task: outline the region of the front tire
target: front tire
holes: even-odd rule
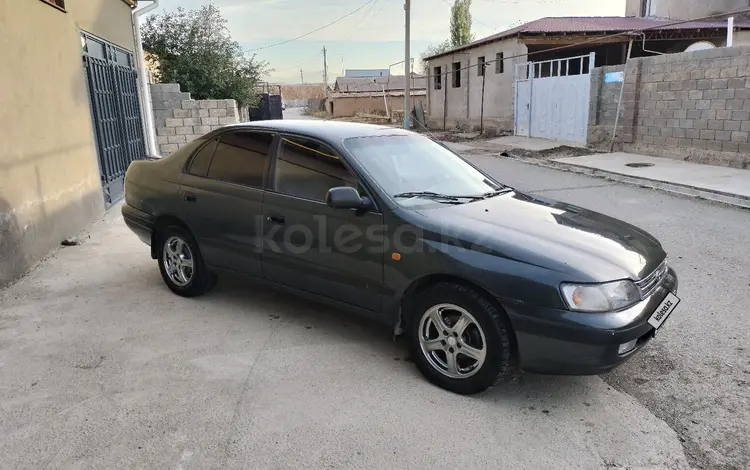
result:
[[[479,393],[512,376],[512,331],[505,315],[483,295],[474,289],[459,283],[440,283],[427,288],[418,295],[409,331],[409,339],[413,356],[419,370],[431,383],[453,392],[466,395]]]
[[[215,282],[215,275],[208,270],[203,262],[198,246],[189,231],[179,226],[169,226],[158,234],[159,245],[157,249],[159,269],[163,279],[169,289],[178,295],[185,297],[193,297],[205,294],[212,288]]]

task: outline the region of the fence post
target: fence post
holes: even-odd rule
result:
[[[485,88],[486,74],[486,70],[487,69],[483,70],[482,81],[481,103],[480,114],[480,134],[483,134],[483,116],[484,108]]]
[[[445,131],[447,128],[446,121],[447,123],[447,95],[448,85],[447,80],[449,76],[447,71],[446,71],[442,85],[444,89],[444,93],[443,114],[444,114],[443,119],[444,117],[443,130]]]
[[[610,146],[610,152],[614,151],[615,142],[616,138],[617,127],[619,123],[619,116],[623,99],[624,92],[625,86],[625,81],[627,73],[627,65],[631,55],[633,43],[633,39],[630,39],[629,45],[625,63],[623,71],[623,80],[618,101],[617,109],[615,117],[615,121],[612,134],[612,138]]]

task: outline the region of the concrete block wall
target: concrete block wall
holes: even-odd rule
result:
[[[624,150],[692,161],[741,168],[750,168],[750,46],[737,46],[630,60],[625,73],[622,125],[618,130],[619,142]],[[599,93],[598,104],[601,108],[610,107],[620,97]],[[592,125],[590,133],[596,130]]]
[[[223,126],[240,122],[238,109],[236,101],[231,99],[217,100],[192,100],[190,94],[181,92],[179,84],[151,84],[151,90],[152,100],[154,109],[157,144],[162,155],[167,155],[204,134]]]

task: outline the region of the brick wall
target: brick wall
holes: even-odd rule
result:
[[[161,155],[167,155],[200,136],[222,126],[239,122],[239,115],[236,101],[231,99],[221,100],[192,100],[190,94],[181,92],[179,84],[152,84],[151,91],[154,112],[157,142]]]
[[[630,60],[625,75],[622,123],[618,130],[618,142],[625,150],[693,161],[742,168],[750,168],[750,46],[739,46]],[[610,107],[612,97],[604,99]],[[604,134],[611,136],[611,128]],[[597,104],[603,107],[601,98]]]

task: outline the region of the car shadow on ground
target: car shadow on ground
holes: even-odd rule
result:
[[[321,330],[332,341],[358,343],[378,356],[392,356],[394,374],[402,374],[410,380],[425,381],[414,364],[406,340],[402,337],[394,338],[390,328],[373,320],[322,304],[310,301],[264,287],[240,277],[222,275],[214,289],[207,295],[191,300],[246,315],[260,315],[285,323],[287,327],[292,327]],[[591,380],[598,380],[592,377],[556,376],[521,373],[509,382],[499,384],[485,392],[474,396],[476,400],[516,405],[534,412],[549,413],[554,409],[570,403],[589,405],[585,396],[592,393]],[[597,400],[595,395],[590,400]]]

